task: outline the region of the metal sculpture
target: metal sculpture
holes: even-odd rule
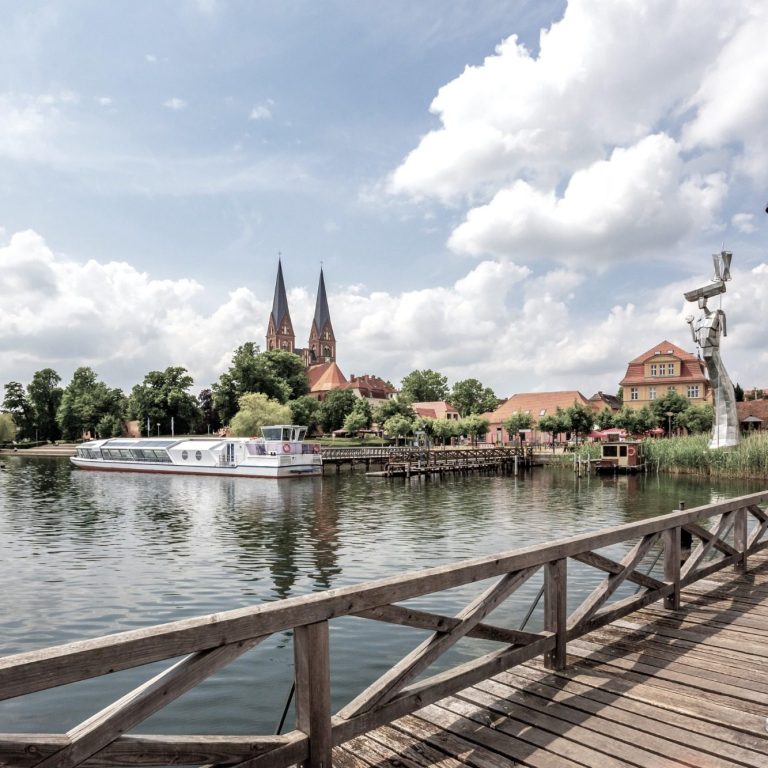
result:
[[[733,447],[739,443],[740,435],[734,388],[720,356],[720,336],[727,336],[726,327],[726,317],[722,309],[711,310],[707,305],[708,299],[726,292],[725,283],[731,279],[730,268],[733,253],[726,251],[717,254],[713,254],[715,276],[709,284],[684,294],[686,300],[692,302],[696,301],[702,313],[697,319],[692,314],[686,317],[695,343],[700,348],[708,373],[713,395],[714,416],[712,434],[709,445],[710,449]]]

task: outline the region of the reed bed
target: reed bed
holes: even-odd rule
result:
[[[734,448],[714,450],[708,449],[709,435],[703,434],[672,438],[648,440],[644,442],[646,459],[652,467],[658,466],[659,471],[674,473],[725,476],[743,478],[761,478],[768,477],[768,432],[753,432],[742,439],[741,443]]]

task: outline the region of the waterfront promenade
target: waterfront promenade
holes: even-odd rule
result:
[[[0,659],[0,697],[7,700],[167,659],[171,666],[104,707],[102,696],[93,701],[93,715],[63,733],[8,733],[0,735],[0,763],[33,767],[180,764],[262,766],[312,765],[503,766],[752,766],[767,764],[768,656],[764,635],[768,627],[767,490],[699,507],[511,551],[368,582],[17,654]],[[296,685],[295,728],[282,735],[212,735],[200,713],[194,718],[202,733],[148,736],[140,727],[145,720],[274,634],[291,631]],[[405,633],[420,630],[410,652],[399,659],[361,643],[344,664],[392,664],[334,713],[332,706],[331,624],[345,617],[398,627]],[[534,597],[531,608],[544,611],[536,627],[511,626],[503,605],[527,583],[540,579],[543,605]],[[457,587],[475,587],[453,613],[444,606]],[[255,696],[259,696],[259,667],[247,664]],[[690,533],[695,543],[689,554],[681,551],[681,531]],[[448,653],[467,638],[477,639],[461,655]],[[593,568],[592,588],[584,589],[582,569]]]

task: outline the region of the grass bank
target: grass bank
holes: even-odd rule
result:
[[[658,464],[659,471],[673,473],[707,475],[742,478],[768,478],[768,432],[753,432],[742,440],[736,448],[715,450],[708,450],[709,435],[705,434],[672,438],[647,440],[644,445],[647,459],[653,468]]]

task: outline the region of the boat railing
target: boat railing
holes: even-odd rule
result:
[[[183,764],[275,768],[301,763],[315,767],[331,765],[331,748],[504,671],[540,656],[549,669],[565,668],[567,643],[662,599],[665,609],[679,610],[682,589],[730,566],[744,573],[750,555],[768,548],[768,491],[753,494],[520,549],[334,589],[27,652],[0,659],[0,700],[18,697],[139,666],[174,660],[168,668],[64,733],[0,734],[0,764],[23,768],[46,767]],[[271,636],[292,631],[296,690],[296,728],[285,735],[148,735],[132,733],[139,724]],[[330,622],[351,616],[430,633],[401,659],[396,659],[379,678],[333,714],[331,703]],[[544,594],[541,630],[511,629],[502,610],[490,621],[489,616],[515,595],[523,610]],[[464,638],[480,639],[474,659],[458,653],[451,662],[444,655]],[[365,638],[372,635],[363,629],[355,656],[362,660],[367,650],[381,664],[381,648],[366,649]],[[683,533],[696,541],[685,561],[682,557]],[[594,588],[583,593],[584,567],[592,570]],[[476,585],[472,600],[467,590],[460,601],[456,588]],[[449,599],[460,604],[456,613],[441,609]],[[440,659],[441,669],[431,673],[426,671]],[[499,646],[488,652],[489,641]]]

